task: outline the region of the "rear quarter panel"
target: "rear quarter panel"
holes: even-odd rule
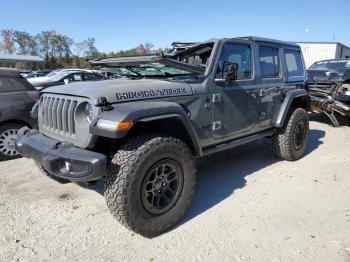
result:
[[[17,120],[28,123],[32,127],[36,127],[36,121],[30,117],[30,112],[35,103],[35,101],[25,92],[13,92],[9,93],[0,93],[0,124],[5,121]]]

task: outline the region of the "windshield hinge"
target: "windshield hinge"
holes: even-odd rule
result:
[[[108,101],[106,97],[100,97],[98,98],[98,102],[97,106],[101,106],[104,112],[105,111],[109,111],[113,109],[113,108],[109,102]]]

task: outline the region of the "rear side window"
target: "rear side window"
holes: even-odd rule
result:
[[[25,79],[19,78],[10,77],[4,76],[0,76],[0,93],[16,92],[25,91],[31,91],[35,90]]]
[[[265,78],[276,78],[280,76],[280,70],[278,54],[278,48],[265,46],[260,46],[259,51],[259,59],[262,77]]]
[[[287,67],[288,75],[289,77],[298,76],[303,76],[304,74],[303,64],[302,62],[301,53],[299,50],[291,49],[285,49],[285,58]]]

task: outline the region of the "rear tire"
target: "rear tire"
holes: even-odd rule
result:
[[[70,183],[70,181],[65,179],[56,177],[50,174],[41,164],[36,161],[34,161],[36,166],[37,166],[41,173],[53,180],[62,184]]]
[[[129,140],[117,151],[112,159],[106,175],[105,190],[105,197],[108,208],[115,218],[122,224],[133,231],[146,237],[154,237],[167,230],[177,223],[182,217],[189,206],[191,201],[195,185],[195,166],[192,154],[187,145],[182,141],[176,138],[163,136],[151,135],[144,135]]]
[[[4,124],[0,125],[0,160],[8,160],[15,159],[20,157],[20,154],[16,151],[15,146],[15,140],[17,136],[17,131],[24,126],[24,125],[13,123],[7,123],[9,124]]]
[[[293,161],[300,159],[303,155],[305,151],[308,142],[309,124],[308,115],[305,109],[300,108],[296,108],[291,110],[284,126],[278,132],[273,135],[272,142],[275,155],[280,158],[284,160]]]

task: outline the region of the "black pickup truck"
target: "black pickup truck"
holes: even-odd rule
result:
[[[330,60],[325,60],[314,63],[307,71],[307,77],[306,86],[310,93],[311,105],[311,111],[313,112],[326,114],[330,119],[335,127],[339,127],[339,123],[336,117],[337,114],[347,117],[350,121],[350,59],[334,59]]]

